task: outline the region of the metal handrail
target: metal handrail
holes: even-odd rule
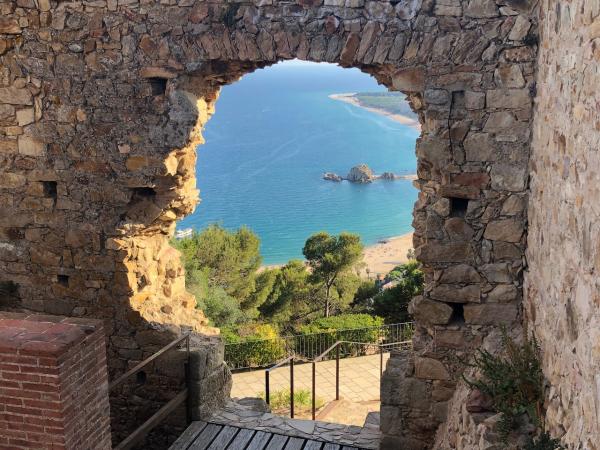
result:
[[[116,446],[114,450],[127,450],[142,442],[149,432],[159,424],[165,418],[180,405],[188,400],[188,393],[189,381],[188,370],[190,354],[190,333],[187,333],[168,344],[152,355],[142,361],[110,383],[109,384],[109,390],[112,390],[124,382],[124,381],[138,372],[150,363],[181,343],[185,340],[186,344],[187,360],[185,374],[185,381],[186,387],[167,403],[163,406],[147,420]]]
[[[313,358],[337,340],[347,340],[358,339],[373,342],[398,341],[405,338],[413,327],[413,321],[371,327],[339,329],[307,334],[303,334],[266,339],[257,339],[225,344],[225,360],[231,370],[242,370],[256,368],[266,368],[274,363],[281,357],[287,357],[293,354],[308,359]],[[270,359],[271,354],[274,358]]]
[[[166,352],[177,345],[184,340],[186,340],[186,348],[189,360],[190,346],[189,333],[187,333],[162,348],[157,352],[152,355],[139,363],[131,369],[126,372],[110,383],[109,384],[109,390],[113,389],[120,384],[125,380],[131,376],[138,372],[144,367],[154,360],[159,357]]]
[[[340,354],[340,346],[344,344],[359,345],[379,348],[380,360],[380,378],[383,373],[383,356],[385,348],[412,343],[409,340],[390,343],[378,344],[366,342],[362,342],[341,340],[336,342],[318,356],[311,360],[300,358],[296,355],[292,355],[282,360],[265,370],[265,402],[270,405],[270,372],[283,366],[289,362],[290,368],[290,417],[294,419],[294,367],[295,361],[310,362],[312,366],[312,400],[311,398],[312,419],[316,420],[316,364],[323,361],[326,356],[335,349],[337,354],[335,358],[336,364],[336,400],[340,400],[340,372],[339,368]]]
[[[339,370],[340,350],[340,346],[343,344],[350,344],[374,347],[379,348],[380,360],[380,379],[383,374],[383,360],[384,348],[390,347],[395,345],[408,344],[413,341],[401,341],[392,343],[380,344],[360,342],[350,341],[338,341],[331,346],[312,361],[312,419],[316,420],[316,363],[322,361],[332,350],[336,349],[336,400],[340,400],[339,391],[339,386],[340,374]]]

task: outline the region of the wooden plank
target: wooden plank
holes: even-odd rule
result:
[[[300,438],[292,437],[290,437],[286,445],[285,450],[301,450],[304,444],[305,440]]]
[[[200,434],[196,437],[194,441],[188,448],[188,450],[206,450],[208,447],[219,433],[223,427],[222,425],[218,425],[209,423]]]
[[[288,437],[283,435],[274,434],[269,443],[266,449],[267,450],[283,450],[288,439]]]
[[[323,444],[323,442],[312,440],[308,440],[305,445],[303,450],[320,450]]]
[[[235,427],[229,426],[224,426],[208,448],[208,450],[221,450],[226,449],[228,445],[232,440],[239,430],[240,429]]]
[[[127,450],[142,442],[150,431],[181,404],[187,399],[188,391],[184,389],[166,404],[162,407],[152,416],[124,440],[113,449],[115,450]]]
[[[240,430],[233,440],[226,449],[229,450],[244,450],[252,438],[254,434],[254,430],[248,429],[240,429]]]
[[[272,435],[273,434],[261,431],[257,431],[250,442],[246,449],[247,450],[263,450]]]
[[[327,443],[323,446],[323,450],[340,450],[341,446],[337,444],[329,443]]]
[[[191,423],[188,427],[171,446],[168,450],[186,450],[188,447],[206,426],[206,422],[196,421]]]

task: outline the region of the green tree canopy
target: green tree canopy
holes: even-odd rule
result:
[[[220,287],[229,295],[243,302],[255,291],[255,283],[256,271],[260,267],[262,259],[259,250],[260,240],[250,229],[243,227],[235,231],[229,231],[217,224],[213,224],[189,238],[175,241],[174,245],[182,252],[188,281],[199,269],[205,273],[209,287]]]
[[[318,294],[318,288],[310,280],[310,275],[302,261],[298,260],[290,260],[287,264],[280,268],[272,271],[276,274],[272,289],[267,298],[260,308],[261,318],[278,323],[284,327],[291,328],[295,323],[305,320],[315,312],[315,305]]]
[[[362,257],[363,246],[358,235],[349,233],[342,233],[337,236],[332,236],[325,232],[321,232],[311,235],[307,240],[303,249],[303,253],[312,271],[311,276],[311,280],[315,283],[321,285],[325,292],[324,301],[324,314],[327,318],[330,314],[332,295],[331,291],[337,281],[341,281],[342,276],[348,273],[355,265],[361,261]]]
[[[408,304],[413,297],[422,293],[424,280],[420,265],[417,261],[410,261],[407,263],[396,267],[386,276],[386,281],[397,283],[392,287],[384,290],[375,296],[373,300],[373,313],[379,316],[384,317],[387,323],[392,323],[403,322],[409,320],[408,309]]]

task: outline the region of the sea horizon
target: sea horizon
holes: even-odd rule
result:
[[[199,231],[212,223],[219,223],[229,230],[247,226],[259,236],[264,265],[282,264],[291,259],[302,258],[302,248],[306,239],[315,232],[324,231],[335,234],[345,231],[359,234],[364,245],[372,245],[381,240],[412,232],[412,209],[418,193],[410,180],[378,181],[363,185],[346,182],[338,183],[321,179],[324,172],[333,172],[344,175],[354,166],[365,162],[378,174],[385,172],[407,175],[416,173],[415,141],[420,133],[413,128],[371,111],[329,98],[333,94],[349,92],[379,92],[387,90],[370,77],[354,69],[345,69],[331,65],[281,63],[245,76],[237,83],[224,87],[216,106],[216,111],[203,132],[206,143],[198,147],[197,183],[202,201],[193,213],[178,223],[177,230],[189,228]]]

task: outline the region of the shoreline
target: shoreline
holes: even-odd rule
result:
[[[363,254],[363,259],[364,267],[360,269],[360,277],[374,279],[379,274],[385,275],[398,265],[408,262],[407,254],[409,250],[413,248],[412,238],[413,232],[412,232],[383,239],[376,243],[365,247]],[[268,269],[279,268],[286,264],[271,264],[269,265],[263,265],[259,268],[258,273]],[[370,271],[367,275],[367,267]]]
[[[357,93],[340,93],[338,94],[332,94],[328,96],[330,99],[347,103],[374,113],[385,116],[397,122],[415,129],[421,132],[421,126],[419,121],[403,115],[391,113],[383,109],[365,106],[360,103],[354,96]]]

